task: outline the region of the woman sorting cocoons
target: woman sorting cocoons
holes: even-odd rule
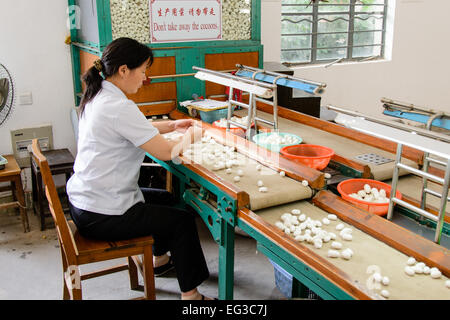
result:
[[[191,212],[173,207],[174,203],[170,193],[159,190],[148,190],[144,193],[138,186],[139,171],[146,152],[163,161],[172,160],[193,142],[201,139],[202,129],[192,120],[186,120],[149,122],[134,102],[128,99],[126,94],[135,94],[146,79],[146,69],[153,64],[152,49],[132,39],[126,38],[119,38],[110,43],[103,52],[102,58],[96,61],[83,77],[86,87],[79,109],[79,128],[78,151],[74,166],[74,173],[68,182],[67,187],[71,216],[81,235],[88,238],[113,241],[145,236],[153,236],[155,242],[153,246],[155,275],[161,275],[172,269],[175,269],[183,300],[207,300],[211,299],[200,294],[197,287],[210,276],[200,242],[194,216]],[[177,130],[185,134],[179,141],[168,141],[160,135]]]

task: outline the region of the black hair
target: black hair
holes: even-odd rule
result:
[[[118,38],[110,43],[105,49],[100,60],[83,75],[82,79],[87,85],[80,103],[79,110],[80,117],[82,115],[86,104],[94,98],[102,88],[102,80],[112,76],[118,72],[120,66],[125,65],[132,70],[140,67],[143,63],[149,59],[149,67],[153,62],[153,54],[151,49],[147,46],[131,38]]]

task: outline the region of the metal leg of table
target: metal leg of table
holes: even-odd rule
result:
[[[234,260],[235,234],[234,227],[226,222],[223,218],[222,221],[222,237],[221,242],[219,248],[219,300],[233,300],[234,273]]]

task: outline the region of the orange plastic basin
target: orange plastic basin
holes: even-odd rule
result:
[[[334,150],[330,148],[318,145],[304,144],[299,144],[301,145],[296,145],[284,147],[279,152],[285,157],[296,162],[306,165],[314,169],[321,170],[325,168],[328,164],[334,154]]]
[[[361,200],[350,197],[349,195],[363,189],[365,184],[371,185],[371,188],[384,189],[386,192],[386,197],[390,198],[391,186],[385,183],[376,180],[366,179],[349,179],[342,182],[338,184],[337,189],[340,194],[342,198],[354,204],[358,207],[374,214],[382,216],[386,215],[389,207],[389,203],[374,203]],[[396,194],[396,198],[401,199],[402,197],[401,193],[397,190]]]

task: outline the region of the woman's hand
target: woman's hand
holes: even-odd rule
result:
[[[196,124],[196,121],[192,119],[180,119],[182,120],[177,120],[173,121],[173,126],[174,130],[183,133],[185,133],[188,129]]]
[[[165,161],[173,160],[177,158],[180,153],[184,150],[187,150],[191,144],[196,142],[201,141],[204,131],[201,126],[201,122],[190,120],[186,121],[181,120],[177,121],[171,121],[170,124],[172,125],[176,122],[181,123],[181,128],[187,128],[182,136],[180,140],[174,141],[167,141],[161,134],[157,135],[139,147],[159,159]]]

